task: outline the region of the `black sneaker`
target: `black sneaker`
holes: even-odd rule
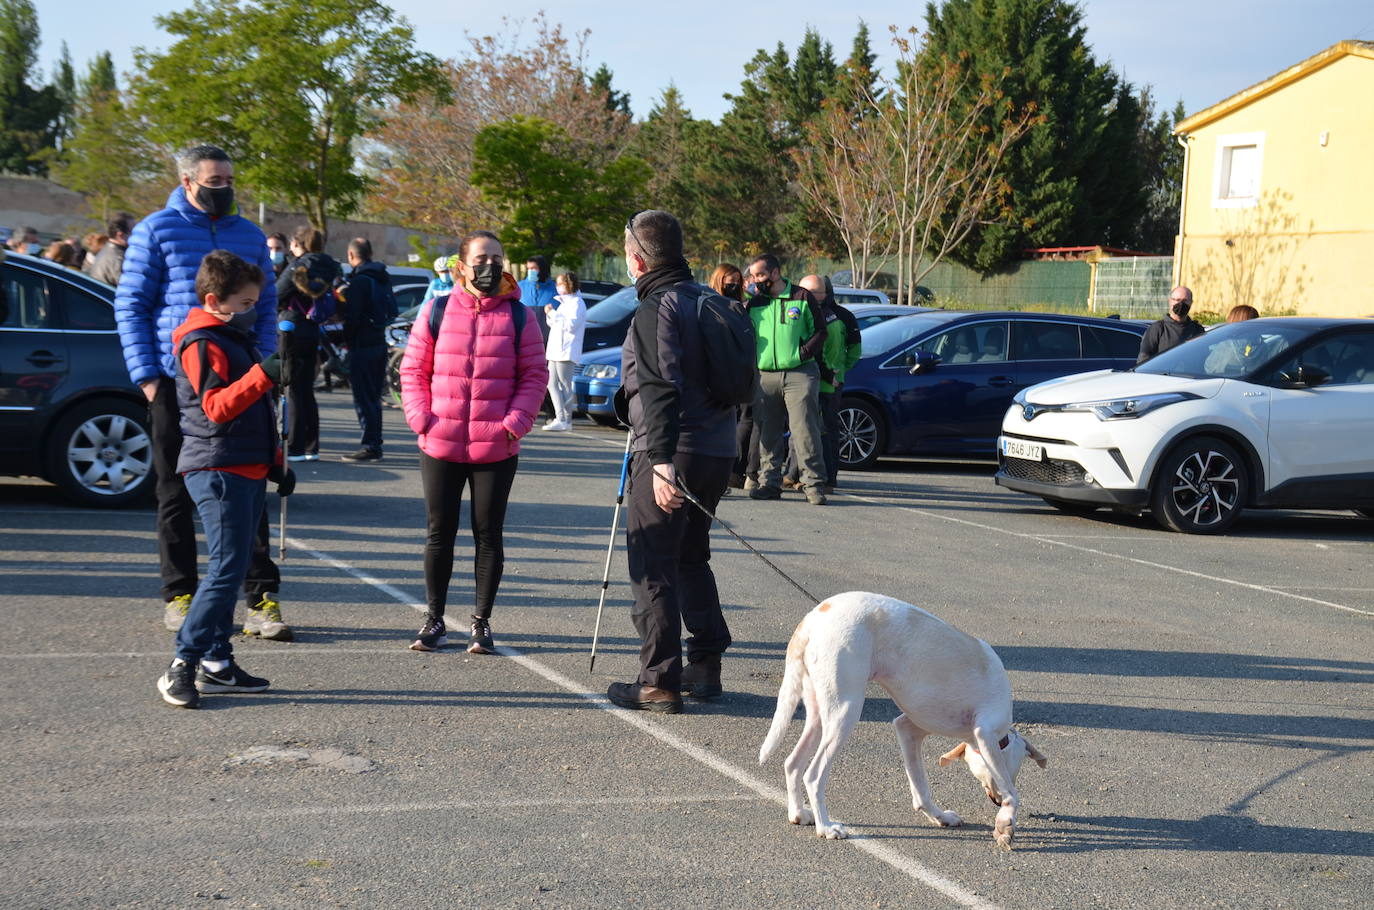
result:
[[[164,701],[176,707],[197,708],[200,698],[196,685],[196,666],[181,659],[175,659],[157,682],[157,687]]]
[[[766,486],[761,485],[749,491],[750,498],[756,500],[776,500],[781,498],[781,491],[778,487]]]
[[[607,691],[607,697],[614,705],[632,710],[642,710],[656,713],[677,714],[682,712],[683,705],[681,697],[675,692],[665,689],[647,686],[637,683],[617,683],[610,684]]]
[[[448,643],[445,624],[442,617],[429,616],[419,632],[415,641],[408,647],[412,650],[427,652],[434,651]]]
[[[469,641],[467,649],[468,653],[479,654],[496,654],[488,618],[473,617]]]
[[[231,661],[228,667],[219,671],[209,671],[202,665],[195,677],[195,687],[202,693],[232,693],[236,692],[253,693],[266,690],[270,685],[268,680],[250,675],[235,663]]]
[[[347,462],[373,462],[381,460],[383,456],[381,450],[363,447],[353,454],[341,456],[341,460]]]

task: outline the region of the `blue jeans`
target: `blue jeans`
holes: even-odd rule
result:
[[[383,441],[381,399],[385,377],[387,358],[387,347],[378,345],[352,350],[350,354],[349,377],[356,413],[362,431],[361,446],[366,449],[381,450]]]
[[[249,479],[226,471],[200,470],[184,474],[185,485],[201,516],[208,552],[207,566],[176,639],[176,657],[191,663],[204,659],[229,660],[232,654],[230,642],[237,591],[244,581],[252,556],[254,535],[264,510],[266,481]]]

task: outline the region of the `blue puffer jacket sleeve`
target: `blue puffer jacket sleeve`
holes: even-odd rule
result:
[[[164,373],[161,365],[156,323],[157,313],[162,308],[167,275],[162,246],[155,234],[154,215],[139,222],[134,228],[126,251],[124,267],[116,290],[115,311],[117,325],[130,378],[137,385],[160,378]]]

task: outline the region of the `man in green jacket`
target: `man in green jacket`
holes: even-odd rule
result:
[[[809,291],[819,300],[826,333],[822,357],[819,394],[822,429],[822,447],[825,466],[826,492],[831,493],[836,485],[839,466],[839,400],[846,373],[861,358],[861,337],[857,320],[852,313],[836,301],[831,280],[827,277],[809,275],[800,280],[799,285]]]
[[[784,436],[790,426],[804,492],[810,505],[825,505],[825,466],[821,446],[822,439],[819,396],[820,368],[817,359],[822,353],[826,337],[825,323],[815,296],[781,277],[779,260],[771,254],[763,254],[750,263],[746,277],[751,295],[748,305],[757,340],[760,389],[753,408],[760,427],[760,461],[759,486],[750,492],[751,499],[779,499],[786,448]]]

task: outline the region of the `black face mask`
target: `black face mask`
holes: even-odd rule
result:
[[[252,333],[254,329],[258,318],[255,309],[250,309],[244,312],[233,314],[227,324],[234,328],[244,332]]]
[[[1192,304],[1188,302],[1178,302],[1171,305],[1171,311],[1180,319],[1187,318]]]
[[[470,281],[471,286],[483,295],[490,296],[496,292],[500,286],[503,273],[501,265],[492,263],[478,265],[473,267],[473,276]]]
[[[196,184],[195,200],[210,217],[222,217],[231,213],[234,205],[234,190],[233,186],[212,187]]]

